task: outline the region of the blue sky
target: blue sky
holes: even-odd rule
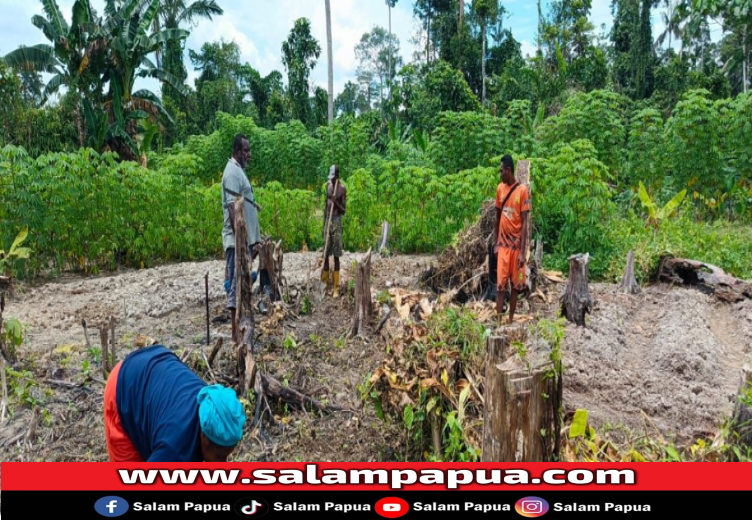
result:
[[[313,33],[321,45],[322,53],[311,77],[314,83],[325,88],[327,81],[326,58],[326,25],[324,0],[217,0],[226,13],[212,21],[205,20],[196,24],[187,43],[187,48],[198,50],[203,43],[222,39],[235,41],[240,46],[242,62],[248,62],[264,75],[275,69],[285,72],[281,62],[281,46],[297,18],[305,17],[311,20]],[[347,81],[355,78],[357,65],[354,49],[363,33],[371,30],[374,25],[388,27],[388,10],[383,0],[331,0],[333,35],[333,52],[335,75],[335,92],[340,92]],[[34,0],[0,0],[0,56],[22,45],[46,43],[44,36],[30,21],[33,15],[43,13],[41,3]],[[522,42],[523,54],[534,52],[537,22],[537,3],[532,0],[505,0],[504,4],[510,14],[504,24],[511,28],[516,39]],[[392,29],[401,42],[401,53],[405,62],[410,61],[414,49],[410,41],[418,27],[417,20],[413,18],[413,0],[399,0],[392,12]],[[591,18],[599,35],[603,23],[608,30],[611,25],[610,0],[593,0]],[[63,14],[69,20],[74,0],[57,0]],[[159,90],[157,81],[140,78],[138,87]],[[656,10],[653,17],[655,34],[661,32],[660,19]],[[96,10],[101,13],[105,0],[91,0]],[[191,86],[196,74],[187,60]]]

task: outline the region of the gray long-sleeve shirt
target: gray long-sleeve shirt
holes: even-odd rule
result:
[[[222,203],[224,218],[224,224],[222,234],[224,250],[235,247],[235,236],[230,225],[228,203],[234,203],[235,197],[225,192],[224,187],[243,196],[248,199],[255,202],[253,189],[244,171],[232,157],[228,162],[223,174],[222,183]],[[245,203],[245,216],[248,233],[249,245],[252,246],[261,241],[258,214],[256,208],[246,200]]]

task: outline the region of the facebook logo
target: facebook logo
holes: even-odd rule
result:
[[[95,511],[99,514],[106,517],[118,517],[126,513],[129,509],[129,505],[127,501],[119,497],[113,496],[109,496],[99,499],[94,505]]]

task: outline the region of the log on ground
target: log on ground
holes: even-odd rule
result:
[[[752,284],[746,282],[729,275],[719,267],[695,260],[670,257],[663,257],[659,265],[658,274],[658,280],[669,283],[692,286],[705,293],[714,296],[724,302],[733,303],[752,298]]]

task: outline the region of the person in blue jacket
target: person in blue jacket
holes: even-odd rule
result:
[[[199,377],[172,352],[160,344],[132,352],[113,369],[107,381],[104,397],[104,422],[108,453],[110,462],[225,462],[242,438],[246,418],[244,409],[233,389],[219,385],[209,385]]]

